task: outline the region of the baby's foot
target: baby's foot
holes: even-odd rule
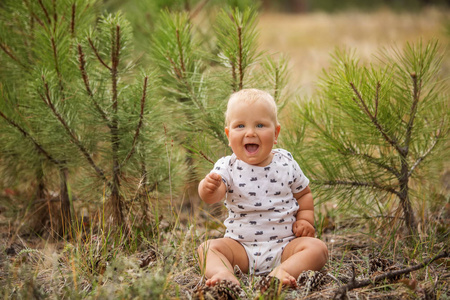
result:
[[[278,278],[282,284],[282,285],[287,286],[294,288],[297,288],[297,280],[291,275],[281,268],[280,267],[275,269],[268,275],[271,276]]]
[[[224,271],[222,272],[217,273],[209,279],[207,280],[205,284],[208,286],[214,286],[218,284],[219,282],[227,280],[231,282],[240,286],[240,284],[238,280],[231,271]]]

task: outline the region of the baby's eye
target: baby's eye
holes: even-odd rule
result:
[[[237,128],[244,128],[244,125],[243,124],[239,124],[238,126],[237,124]]]
[[[263,128],[265,126],[263,124],[259,124],[255,127],[259,128]]]

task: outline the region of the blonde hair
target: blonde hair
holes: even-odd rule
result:
[[[227,127],[230,121],[228,113],[229,109],[233,103],[237,101],[241,101],[248,104],[252,104],[258,101],[263,101],[267,103],[270,107],[273,113],[273,118],[276,126],[278,125],[277,110],[277,106],[275,101],[273,97],[267,92],[257,89],[252,88],[248,89],[243,89],[239,91],[232,94],[228,100],[227,109],[225,113],[225,123]]]

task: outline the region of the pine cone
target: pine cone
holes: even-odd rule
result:
[[[218,299],[238,299],[242,290],[240,286],[239,285],[227,280],[225,280],[218,283],[218,284],[213,287],[217,289],[217,292],[220,298]]]
[[[303,286],[308,290],[310,291],[315,289],[319,287],[324,281],[325,277],[323,272],[317,271],[308,270],[301,273],[297,280],[297,282],[300,287]]]
[[[200,286],[195,289],[192,296],[192,299],[197,300],[232,300],[239,299],[241,295],[242,290],[239,285],[227,280],[223,280],[214,286]]]
[[[151,249],[146,252],[139,255],[138,256],[140,267],[141,268],[147,267],[150,263],[155,262],[157,259],[157,255],[155,250]]]
[[[372,274],[378,272],[385,272],[391,265],[391,263],[387,259],[379,257],[373,257],[369,256],[369,274]]]
[[[247,285],[249,282],[249,276],[248,274],[243,272],[239,267],[239,266],[236,265],[234,268],[234,273],[235,275],[243,285]]]
[[[277,278],[272,276],[265,276],[260,280],[256,286],[256,288],[260,291],[261,295],[258,299],[262,298],[267,300],[274,299],[278,299],[282,289],[281,281]]]
[[[192,299],[195,300],[215,300],[217,295],[214,292],[212,288],[213,287],[205,286],[199,286],[193,291],[192,295]]]

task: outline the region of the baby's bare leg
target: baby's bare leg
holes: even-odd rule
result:
[[[281,259],[281,265],[274,269],[269,275],[279,278],[283,285],[296,286],[296,281],[298,277],[303,271],[310,270],[320,270],[326,263],[328,259],[328,251],[326,245],[319,239],[308,237],[301,237],[293,240],[285,247]]]
[[[212,286],[223,280],[229,280],[239,285],[239,282],[234,275],[234,266],[238,265],[243,272],[248,272],[248,260],[246,252],[242,245],[238,242],[229,238],[219,238],[221,239],[210,240],[204,243],[197,249],[199,257],[200,267],[202,271],[208,279],[205,285]]]

